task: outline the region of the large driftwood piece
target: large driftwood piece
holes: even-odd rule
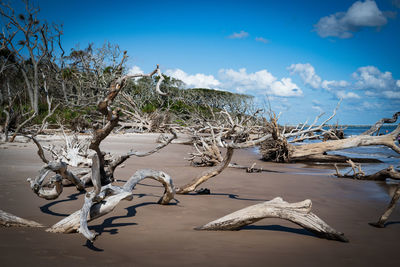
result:
[[[305,144],[295,146],[291,144],[289,154],[291,160],[296,160],[296,158],[303,158],[308,156],[317,155],[321,155],[326,152],[361,146],[382,145],[386,146],[398,153],[400,153],[400,149],[395,143],[396,138],[400,133],[400,124],[393,132],[385,135],[377,136],[360,135],[345,139],[328,141],[326,142]]]
[[[0,210],[0,226],[9,227],[44,227],[43,225],[34,221],[24,219],[9,213]]]
[[[78,230],[89,240],[93,242],[96,238],[96,234],[88,230],[87,222],[100,217],[112,211],[118,204],[122,200],[131,200],[133,197],[132,191],[136,185],[138,183],[144,179],[149,178],[159,181],[164,187],[164,192],[158,202],[160,205],[167,205],[174,198],[175,192],[174,186],[172,180],[169,175],[163,172],[149,169],[144,169],[136,172],[122,187],[109,184],[100,188],[97,184],[94,190],[85,196],[85,202],[82,209],[77,211],[46,230],[46,231],[56,233],[70,233]],[[98,164],[96,161],[95,168],[98,171],[93,171],[92,176],[92,180],[99,180]],[[98,184],[96,181],[93,183]]]
[[[336,240],[344,242],[348,242],[348,240],[343,233],[336,231],[317,216],[311,212],[312,203],[311,200],[305,200],[301,202],[293,203],[288,203],[278,196],[277,198],[236,211],[221,218],[196,228],[196,230],[238,230],[242,227],[266,218],[278,218],[290,221],[297,224],[320,237],[332,240]]]

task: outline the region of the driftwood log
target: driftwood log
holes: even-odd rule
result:
[[[348,178],[361,180],[384,181],[389,178],[396,180],[400,180],[400,172],[394,169],[394,167],[392,166],[369,175],[367,175],[363,172],[360,164],[356,164],[350,160],[348,160],[348,164],[350,165],[351,169],[350,171],[344,174],[341,174],[336,164],[335,165],[336,173],[335,175],[340,178]],[[378,222],[374,223],[370,223],[370,225],[381,228],[385,227],[385,224],[393,211],[400,197],[400,184],[398,184],[389,205],[383,214],[380,218]]]
[[[266,218],[277,218],[287,220],[299,225],[309,231],[313,233],[319,237],[337,241],[348,242],[348,240],[343,233],[339,232],[331,227],[317,216],[311,212],[312,203],[311,200],[305,200],[301,202],[293,203],[289,203],[278,197],[275,199],[258,204],[250,206],[227,215],[223,217],[199,227],[195,228],[197,230],[238,230],[245,226]]]
[[[24,219],[9,213],[0,210],[0,226],[9,227],[44,227],[43,225],[34,221]]]

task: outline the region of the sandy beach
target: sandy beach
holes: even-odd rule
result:
[[[386,228],[382,229],[373,228],[367,223],[376,221],[385,209],[390,200],[390,187],[372,181],[360,181],[335,178],[329,171],[290,164],[286,165],[262,162],[252,150],[236,150],[232,162],[249,166],[255,161],[259,167],[280,172],[247,173],[243,170],[228,168],[221,174],[201,186],[211,189],[211,195],[177,195],[170,205],[164,206],[156,204],[164,189],[155,181],[145,180],[134,189],[135,198],[131,201],[124,201],[111,213],[89,223],[91,229],[101,234],[92,246],[79,234],[55,234],[44,232],[45,228],[0,228],[0,266],[93,266],[97,265],[130,266],[354,266],[398,265],[397,245],[400,234],[400,207],[395,209]],[[0,144],[0,209],[18,216],[50,226],[82,207],[84,196],[73,187],[65,187],[61,196],[53,201],[42,200],[32,192],[26,181],[27,177],[35,177],[43,164],[36,154],[36,146],[31,143]],[[265,219],[240,231],[197,231],[193,229],[241,208],[275,198],[279,196],[290,203],[310,199],[313,203],[313,212],[334,228],[344,233],[351,242],[345,243],[321,239],[294,224],[283,220]],[[142,158],[131,158],[115,174],[120,183],[126,181],[137,169],[150,168],[164,171],[171,176],[175,185],[183,185],[205,169],[191,167],[185,158],[192,148],[184,145],[172,144],[155,154]],[[132,148],[139,151],[154,148],[157,134],[132,135],[110,136],[102,144],[103,150],[122,154]]]

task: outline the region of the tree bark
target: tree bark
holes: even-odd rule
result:
[[[337,231],[331,227],[310,211],[312,206],[311,200],[305,200],[301,202],[293,203],[288,203],[278,196],[277,198],[236,211],[221,218],[196,228],[196,230],[238,230],[242,227],[266,218],[278,218],[290,221],[323,238],[345,242],[349,242],[343,233]]]

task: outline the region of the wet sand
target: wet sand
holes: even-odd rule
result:
[[[242,165],[250,165],[256,161],[258,167],[282,172],[246,173],[242,170],[229,168],[203,185],[211,190],[211,195],[178,195],[171,205],[163,206],[155,204],[164,190],[156,181],[146,180],[139,184],[134,191],[135,197],[132,201],[123,201],[113,212],[90,223],[91,229],[101,233],[93,245],[89,244],[81,234],[51,234],[42,229],[24,228],[0,228],[0,266],[81,266],[109,265],[118,266],[295,266],[369,266],[398,264],[398,239],[400,235],[400,207],[396,208],[385,229],[373,228],[366,223],[378,220],[390,200],[386,187],[375,182],[338,179],[325,170],[304,168],[300,165],[286,165],[261,162],[253,152],[237,150],[232,161]],[[81,207],[84,196],[71,187],[67,187],[59,198],[53,201],[42,200],[32,193],[26,181],[26,177],[35,177],[43,164],[37,155],[33,143],[19,144],[0,145],[0,209],[31,220],[50,226]],[[321,239],[292,223],[276,219],[265,219],[240,231],[218,232],[195,231],[194,228],[241,208],[271,199],[280,196],[286,201],[295,202],[310,198],[313,202],[313,212],[334,228],[345,233],[351,243],[344,243]],[[171,175],[175,185],[183,185],[205,169],[191,167],[184,158],[192,150],[190,146],[171,144],[156,154],[143,158],[131,158],[116,173],[117,179],[124,181],[138,169],[151,168],[162,170]],[[102,147],[107,151],[122,153],[130,149],[143,150],[153,148],[156,135],[130,135],[119,137],[108,137]]]

